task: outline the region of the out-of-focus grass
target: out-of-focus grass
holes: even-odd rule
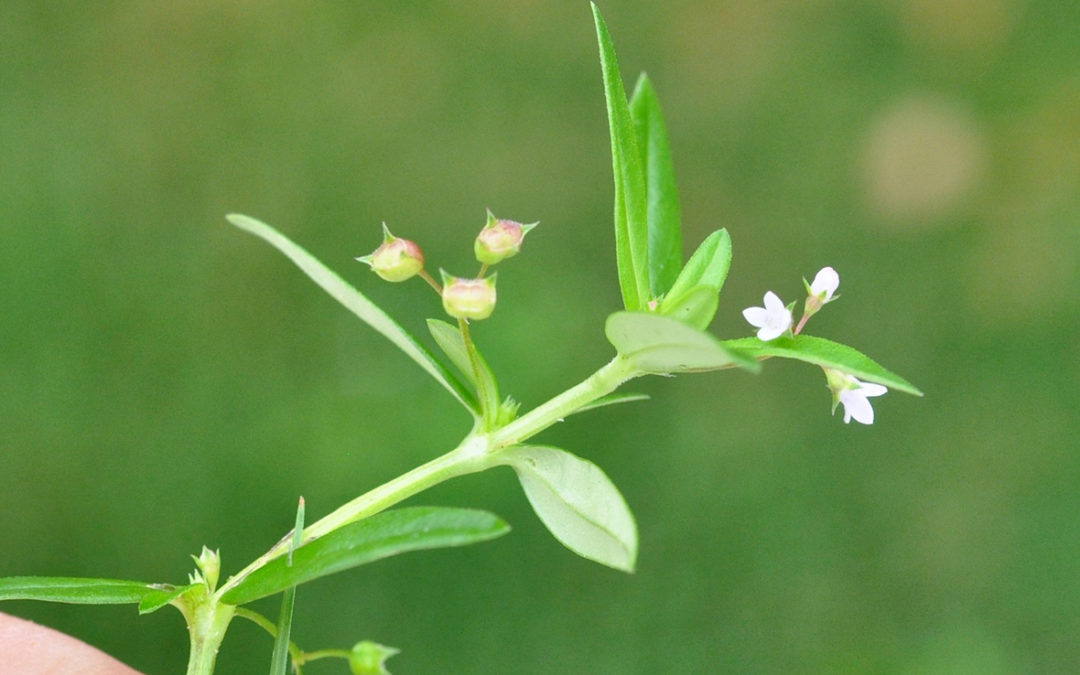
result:
[[[760,378],[736,372],[642,382],[653,402],[599,411],[547,432],[546,438],[605,466],[636,511],[642,536],[639,572],[627,578],[573,557],[542,531],[508,472],[468,477],[416,500],[491,508],[515,525],[515,534],[485,547],[419,554],[306,586],[299,592],[294,637],[310,649],[370,638],[405,649],[392,663],[403,672],[1070,672],[1080,658],[1080,588],[1074,559],[1080,547],[1080,459],[1077,455],[1080,304],[1080,9],[1052,0],[930,0],[720,3],[688,1],[603,5],[627,76],[647,67],[664,102],[682,193],[687,246],[721,225],[732,231],[736,255],[714,330],[725,337],[749,333],[738,312],[770,288],[789,301],[823,264],[840,270],[842,299],[812,321],[809,330],[860,347],[928,392],[922,401],[893,394],[877,401],[877,424],[853,429],[830,417],[822,376],[792,363],[770,363]],[[221,548],[226,570],[236,569],[287,531],[296,494],[304,494],[313,516],[449,447],[467,428],[454,403],[395,350],[336,306],[264,245],[227,227],[224,212],[248,211],[295,237],[419,333],[439,304],[420,284],[388,287],[351,260],[378,244],[380,220],[422,244],[433,263],[464,274],[485,209],[540,225],[523,254],[500,267],[500,309],[474,331],[508,392],[532,406],[608,359],[601,323],[618,302],[611,242],[608,142],[590,17],[586,3],[39,2],[7,0],[0,6],[0,454],[1,574],[59,574],[181,581],[202,544]],[[72,631],[149,673],[179,671],[186,656],[181,618],[166,611],[138,621],[132,608],[80,608],[9,603],[2,608]],[[260,672],[271,640],[237,624],[222,651],[221,672]]]

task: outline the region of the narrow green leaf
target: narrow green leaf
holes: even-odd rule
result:
[[[696,286],[676,300],[669,302],[665,299],[661,313],[700,330],[706,329],[711,322],[718,308],[719,296],[712,286]]]
[[[681,218],[679,200],[666,128],[657,95],[647,75],[642,73],[635,87],[629,106],[636,134],[638,148],[642,155],[647,191],[647,209],[650,288],[652,297],[660,297],[672,286],[682,266]]]
[[[141,602],[145,597],[162,589],[171,587],[133,581],[89,578],[47,577],[0,577],[0,600],[31,600],[72,604],[136,604]]]
[[[476,385],[476,378],[459,328],[439,319],[428,319],[427,324],[429,331],[437,344],[444,353],[470,383]]]
[[[625,307],[630,310],[645,309],[649,299],[649,245],[647,189],[635,132],[613,45],[607,28],[595,4],[592,5],[598,40],[611,139],[615,201],[615,236],[618,272]]]
[[[594,464],[558,448],[537,446],[516,446],[503,451],[499,457],[500,461],[514,468],[533,509],[555,538],[580,556],[619,570],[633,572],[638,546],[636,526],[632,514],[618,490],[602,470]]]
[[[510,527],[495,515],[483,511],[455,508],[409,507],[384,512],[339,528],[295,550],[291,567],[285,557],[279,557],[253,572],[235,587],[224,594],[221,601],[231,604],[240,605],[280,592],[286,588],[392,556],[412,551],[467,545],[492,539],[508,532]]]
[[[730,267],[732,256],[732,249],[730,237],[726,229],[720,229],[709,235],[699,246],[682,270],[660,307],[660,314],[670,314],[673,306],[681,302],[683,298],[697,287],[706,286],[713,288],[715,294],[719,294],[722,288]]]
[[[336,300],[393,343],[426,371],[468,409],[475,413],[478,409],[475,399],[462,382],[436,359],[418,342],[380,308],[305,250],[265,223],[241,214],[231,214],[226,217],[233,225],[261,238],[272,245],[289,258],[307,275]]]
[[[779,357],[799,360],[820,366],[840,370],[850,374],[861,380],[880,384],[892,389],[919,396],[924,394],[901,377],[887,370],[860,352],[848,346],[825,339],[806,335],[792,337],[783,337],[767,342],[763,342],[755,337],[744,338],[724,341],[724,345],[754,357]]]
[[[196,583],[177,587],[167,584],[161,584],[142,597],[139,603],[138,610],[140,615],[152,613],[165,606],[194,588],[204,586],[200,583]]]
[[[482,382],[478,384],[476,376],[466,348],[462,334],[459,327],[437,319],[428,319],[427,324],[431,334],[440,348],[452,362],[478,390],[486,392],[497,399],[499,389],[494,375],[480,351],[476,348],[476,355],[479,363]]]
[[[607,337],[621,355],[630,359],[636,367],[645,372],[659,374],[683,372],[698,372],[738,366],[753,371],[761,369],[759,363],[739,350],[727,347],[711,335],[672,318],[647,313],[617,312],[609,316],[605,330]]]
[[[574,414],[623,403],[647,400],[651,397],[647,395],[638,393],[614,393],[597,399],[591,403],[584,406],[574,411]]]

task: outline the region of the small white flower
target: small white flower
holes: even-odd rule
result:
[[[816,275],[810,287],[810,295],[822,297],[822,304],[830,302],[839,284],[839,277],[837,272],[831,267],[823,267]]]
[[[751,307],[743,310],[743,316],[751,325],[759,329],[756,336],[763,341],[770,341],[782,335],[789,330],[792,324],[792,314],[779,297],[770,290],[764,296],[764,307]]]
[[[853,418],[860,423],[868,425],[872,424],[874,419],[874,412],[868,398],[884,395],[888,390],[885,386],[874,383],[863,382],[848,374],[836,370],[826,369],[826,376],[834,397],[833,410],[838,402],[844,405],[844,421],[846,425]]]

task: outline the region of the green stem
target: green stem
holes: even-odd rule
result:
[[[470,434],[455,449],[381,485],[343,505],[328,515],[304,529],[302,539],[305,544],[345,525],[375,514],[423,490],[454,477],[483,470],[489,466],[487,459],[488,445],[484,437]],[[254,570],[288,551],[292,536],[291,532],[271,549],[226,581],[217,592],[219,597],[235,586]]]
[[[311,652],[304,652],[299,663],[304,664],[317,660],[327,658],[342,658],[348,660],[352,654],[349,650],[341,649],[324,649]]]
[[[617,355],[614,359],[584,381],[553,398],[503,427],[496,430],[490,435],[491,447],[496,449],[516,444],[526,440],[563,419],[580,408],[613,391],[626,381],[645,374],[633,366],[629,360]]]
[[[235,606],[219,603],[215,597],[207,597],[204,602],[193,607],[190,616],[185,613],[188,623],[190,642],[190,652],[187,675],[212,675],[217,654],[229,624],[235,613]]]
[[[612,392],[626,381],[644,374],[623,357],[618,356],[585,380],[508,424],[485,434],[473,431],[453,450],[418,467],[348,502],[304,530],[302,542],[307,543],[352,522],[365,518],[388,508],[419,492],[454,477],[482,471],[495,464],[494,457],[498,450],[524,441],[599,398]],[[288,551],[292,535],[291,531],[272,548],[224,583],[217,592],[218,597],[237,585],[254,570]]]

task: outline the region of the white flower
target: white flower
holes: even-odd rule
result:
[[[874,419],[874,412],[868,398],[884,395],[888,391],[885,386],[874,383],[863,382],[848,374],[836,370],[826,369],[826,375],[829,386],[833,393],[833,410],[839,402],[844,405],[844,421],[846,425],[853,418],[860,423],[868,425],[872,424]]]
[[[810,287],[810,294],[822,298],[822,304],[830,302],[839,284],[839,277],[837,272],[831,267],[823,267],[816,275]]]
[[[789,330],[792,324],[792,314],[774,292],[770,291],[764,295],[764,307],[751,307],[743,310],[743,316],[751,325],[758,328],[757,337],[763,341],[770,341],[782,335]]]

